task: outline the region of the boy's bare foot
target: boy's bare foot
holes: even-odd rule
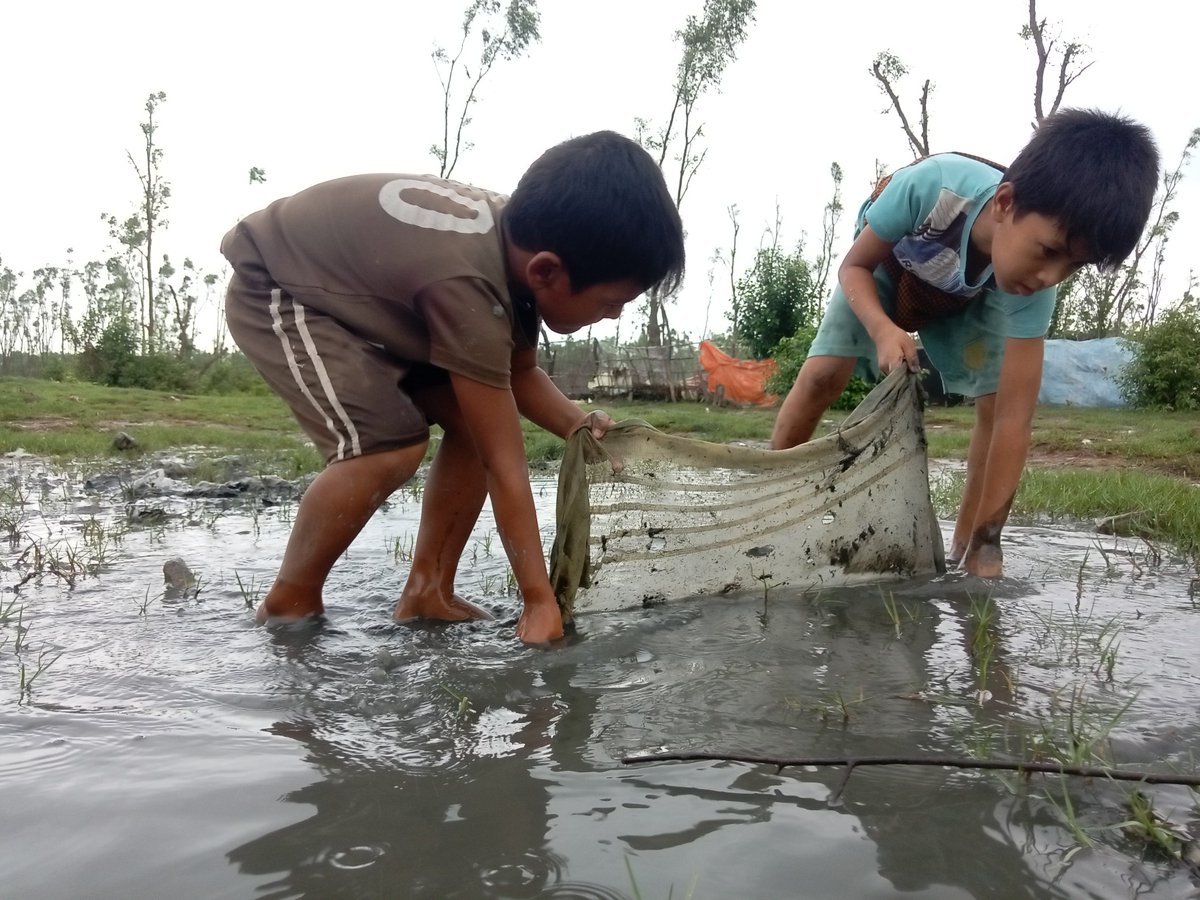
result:
[[[447,598],[439,596],[402,597],[396,606],[393,617],[396,622],[405,623],[420,619],[428,619],[445,621],[490,620],[496,618],[491,612],[455,594]]]
[[[517,636],[526,644],[542,645],[564,637],[564,632],[560,610],[556,602],[544,603],[526,603],[516,628]]]
[[[1003,564],[1003,554],[998,544],[972,544],[962,561],[962,566],[968,574],[986,578],[998,578],[1002,576]]]
[[[305,611],[298,607],[287,608],[279,613],[270,609],[264,600],[254,612],[254,621],[260,625],[283,624],[291,622],[305,622],[309,619],[318,619],[326,614],[324,608],[319,606],[315,610]]]
[[[256,610],[255,619],[258,624],[297,622],[322,616],[324,612],[323,604],[319,594],[312,596],[299,592],[289,591],[277,581]]]

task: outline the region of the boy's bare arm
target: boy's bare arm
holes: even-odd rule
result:
[[[840,265],[838,274],[839,282],[850,306],[875,345],[879,368],[884,374],[901,365],[907,365],[910,371],[917,371],[919,366],[915,340],[888,317],[881,305],[874,276],[875,269],[891,254],[893,245],[879,237],[869,226],[865,225]]]
[[[1007,519],[1027,459],[1033,417],[1040,388],[1044,348],[1044,339],[1007,339],[998,389],[994,401],[991,438],[977,506],[974,510],[962,509],[961,516],[971,515],[970,539],[962,564],[969,573],[986,577],[998,577],[1002,572],[1001,531]]]
[[[524,609],[517,626],[517,635],[526,643],[542,643],[561,637],[563,633],[561,615],[548,577],[529,477],[523,437],[516,402],[510,390],[490,386],[451,372],[451,382],[458,404],[486,473],[488,489],[499,532],[524,601]]]
[[[612,423],[606,414],[600,411],[586,413],[560,391],[546,372],[536,364],[536,350],[517,351],[513,354],[511,379],[512,391],[520,413],[540,427],[564,439],[590,419],[595,438],[601,438]]]

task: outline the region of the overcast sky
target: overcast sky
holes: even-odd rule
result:
[[[11,4],[6,9],[0,80],[5,135],[0,150],[0,263],[26,273],[41,266],[101,258],[110,244],[100,214],[129,214],[139,188],[125,151],[139,152],[146,95],[166,91],[157,133],[172,194],[165,248],[177,263],[186,255],[205,271],[222,272],[219,238],[240,216],[314,183],[354,172],[436,172],[428,147],[441,131],[441,88],[429,55],[435,44],[454,44],[465,0],[309,2],[305,0],[210,0],[204,4],[94,0]],[[1029,137],[1034,53],[1017,34],[1028,13],[1024,0],[925,0],[904,17],[894,2],[851,0],[836,3],[760,0],[756,20],[719,93],[699,105],[708,154],[681,208],[688,235],[688,276],[671,321],[694,336],[727,329],[729,271],[710,259],[732,243],[728,206],[740,208],[739,268],[748,263],[779,208],[784,243],[819,242],[833,160],[846,173],[839,253],[848,246],[853,211],[871,186],[877,160],[891,169],[912,159],[903,135],[868,70],[875,53],[889,48],[911,68],[900,88],[913,116],[921,79],[937,83],[931,102],[931,146],[1009,161]],[[511,190],[526,167],[544,148],[571,136],[609,127],[632,135],[636,116],[661,124],[668,113],[679,46],[672,37],[703,0],[540,0],[542,40],[523,59],[498,65],[486,80],[467,135],[474,144],[453,175],[499,192]],[[1040,0],[1039,12],[1091,47],[1092,66],[1067,92],[1067,104],[1119,110],[1150,126],[1171,169],[1200,118],[1195,86],[1194,34],[1177,0]],[[1182,217],[1168,252],[1168,296],[1179,296],[1200,249],[1200,164],[1187,174],[1177,206]],[[250,166],[266,169],[267,184],[248,184]]]

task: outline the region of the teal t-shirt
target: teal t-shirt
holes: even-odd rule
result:
[[[978,397],[996,391],[1006,338],[1036,338],[1046,335],[1055,308],[1056,290],[1053,286],[1026,297],[999,291],[989,262],[972,283],[966,275],[971,227],[995,191],[1002,174],[987,163],[950,153],[933,156],[897,171],[877,198],[862,204],[856,222],[856,236],[865,224],[892,246],[897,260],[920,279],[948,293],[973,298],[963,311],[924,325],[919,332],[923,346],[942,375],[947,391]],[[868,370],[875,371],[875,348],[837,286],[809,355],[857,356],[866,362]],[[894,315],[896,292],[881,268],[874,273],[884,310]]]

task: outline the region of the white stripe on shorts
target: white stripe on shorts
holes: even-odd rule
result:
[[[345,432],[341,431],[312,395],[302,376],[289,339],[284,331],[281,313],[282,290],[276,287],[271,293],[270,309],[274,333],[279,337],[284,354],[293,377],[304,396],[321,416],[327,428],[337,439],[336,460],[346,459],[346,442],[348,437],[351,445],[351,456],[361,455],[361,446],[357,430],[338,399],[325,367],[304,321],[304,307],[290,297],[296,330],[304,344],[308,356],[329,403],[345,427]]]

